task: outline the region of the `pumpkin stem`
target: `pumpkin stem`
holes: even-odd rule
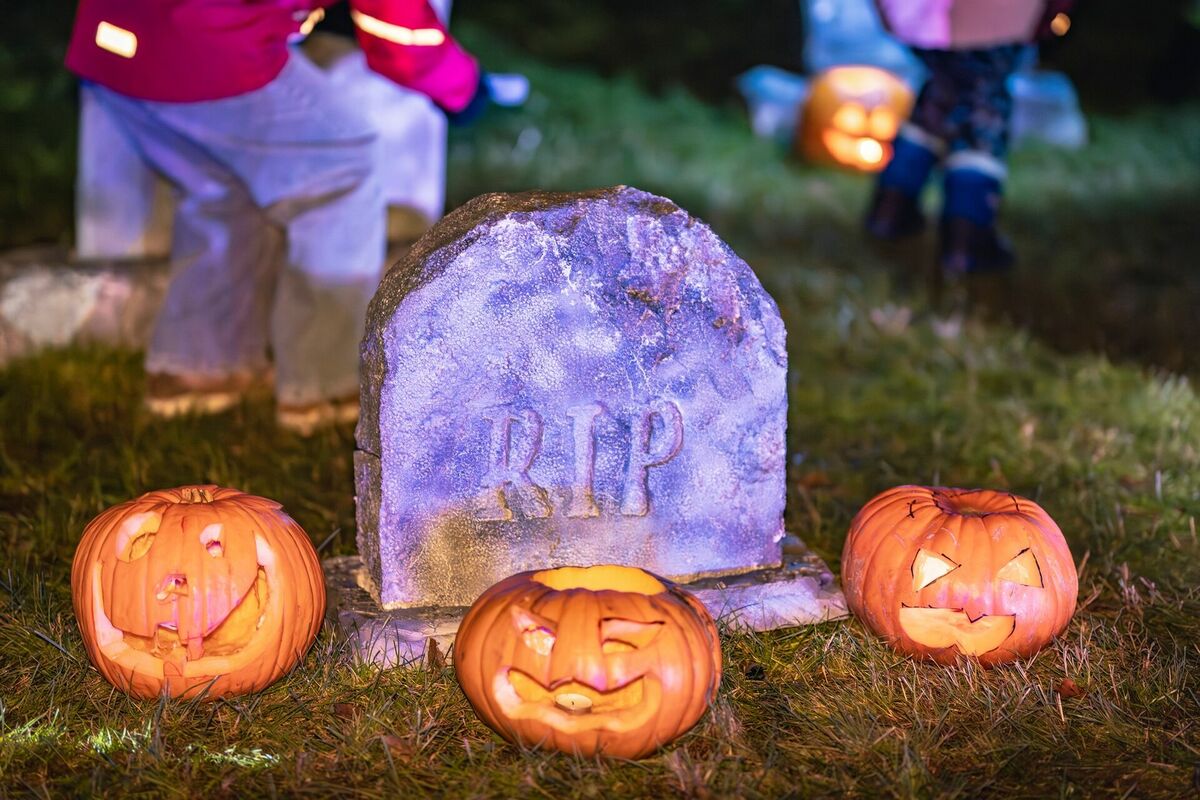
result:
[[[192,504],[213,503],[213,496],[209,487],[197,487],[183,487],[178,490],[179,498],[181,503]]]

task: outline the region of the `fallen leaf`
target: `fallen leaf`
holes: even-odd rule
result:
[[[804,488],[811,489],[826,487],[832,485],[832,481],[826,473],[818,470],[819,471],[811,471],[806,473],[799,478],[798,484]]]
[[[957,339],[961,335],[963,327],[963,319],[962,315],[956,314],[944,319],[936,318],[932,319],[930,323],[932,330],[937,337],[944,340]]]
[[[1079,697],[1086,695],[1086,690],[1080,687],[1076,682],[1069,678],[1064,678],[1056,685],[1055,690],[1061,697],[1069,699]]]
[[[912,318],[912,310],[904,306],[896,306],[889,303],[884,306],[870,310],[868,317],[878,330],[887,335],[898,336],[904,333],[908,328]]]
[[[409,739],[391,734],[384,734],[380,736],[381,742],[388,751],[393,759],[397,759],[409,760],[415,754],[416,750]]]
[[[429,637],[426,644],[426,666],[430,671],[439,672],[445,668],[447,664],[446,656],[440,650],[435,640]]]
[[[334,703],[333,708],[334,714],[341,719],[350,720],[357,719],[361,714],[361,710],[359,706],[351,703]]]

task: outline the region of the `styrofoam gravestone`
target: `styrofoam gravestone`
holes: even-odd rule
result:
[[[667,200],[627,187],[577,194],[486,195],[469,202],[435,226],[385,279],[371,306],[362,351],[362,410],[355,457],[359,563],[330,565],[345,623],[354,626],[364,647],[377,660],[394,661],[418,655],[428,637],[448,639],[462,609],[493,583],[518,571],[554,566],[617,563],[637,565],[695,588],[711,609],[757,629],[812,621],[842,614],[840,593],[819,561],[783,563],[785,480],[786,372],[785,330],[775,304],[749,267],[706,226]],[[351,603],[355,585],[371,595]]]

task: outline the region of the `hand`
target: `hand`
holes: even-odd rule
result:
[[[524,105],[528,98],[530,90],[530,82],[525,75],[518,73],[495,73],[491,72],[485,74],[484,78],[491,100],[495,105],[503,107],[518,107]]]
[[[473,123],[486,111],[491,102],[491,97],[487,82],[487,74],[481,70],[478,83],[474,94],[466,106],[456,112],[447,111],[447,118],[451,125],[458,126],[463,126]]]

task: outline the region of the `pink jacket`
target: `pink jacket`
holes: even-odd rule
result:
[[[884,23],[897,38],[909,45],[929,49],[970,49],[1033,41],[1046,6],[1046,0],[876,0]]]
[[[259,89],[277,76],[288,59],[288,38],[300,32],[313,12],[337,0],[80,0],[66,59],[67,67],[83,78],[136,98],[172,102],[194,102],[232,96]],[[402,85],[424,93],[449,112],[460,111],[470,102],[478,86],[479,70],[475,60],[450,37],[426,0],[349,0],[359,40],[371,68]]]

